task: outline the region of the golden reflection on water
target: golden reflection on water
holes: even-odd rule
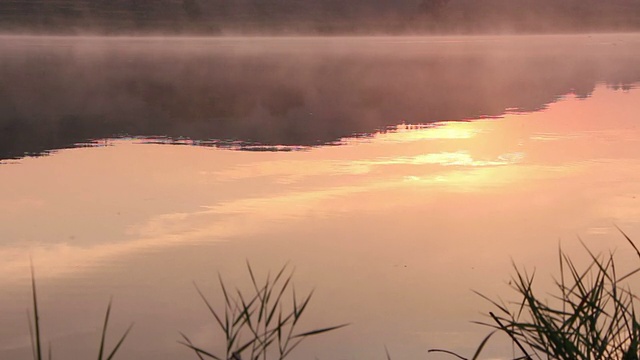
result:
[[[282,153],[242,152],[193,147],[142,144],[136,140],[113,140],[112,146],[66,150],[48,157],[24,159],[16,163],[0,165],[0,229],[4,236],[0,249],[0,282],[14,294],[1,300],[0,306],[8,312],[23,311],[30,255],[36,266],[39,281],[56,284],[58,296],[65,297],[65,292],[89,299],[104,299],[105,292],[117,296],[120,310],[144,324],[129,347],[151,347],[180,329],[206,338],[204,312],[184,289],[194,278],[206,282],[218,269],[233,279],[241,279],[245,258],[261,269],[275,269],[288,259],[299,269],[297,280],[305,287],[317,286],[316,312],[309,324],[353,322],[354,326],[328,337],[329,348],[319,338],[302,353],[331,359],[342,353],[359,359],[384,354],[369,344],[388,345],[401,358],[415,358],[431,346],[468,351],[486,331],[468,324],[487,305],[471,294],[471,288],[490,295],[505,294],[511,258],[518,264],[539,267],[542,274],[553,273],[559,237],[568,249],[578,250],[577,234],[596,250],[616,248],[623,259],[634,259],[612,225],[620,225],[631,237],[640,238],[640,134],[637,119],[640,90],[622,92],[599,87],[589,99],[567,96],[542,111],[526,114],[507,114],[499,119],[441,123],[417,128],[406,125],[365,138],[345,139],[342,145]],[[0,355],[26,350],[23,338],[12,329],[25,327],[20,317],[11,315],[0,328]],[[79,320],[62,328],[68,333],[91,333],[95,329]],[[174,345],[164,348],[155,358],[175,358],[175,354],[189,355]],[[73,308],[57,302],[48,308],[71,315]]]

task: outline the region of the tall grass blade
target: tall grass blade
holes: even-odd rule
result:
[[[385,346],[385,350],[386,358],[387,360],[391,360],[391,356],[389,351],[387,347],[388,346]]]
[[[640,268],[638,268],[624,275],[618,279],[618,282],[621,282],[634,275],[639,272],[640,272]]]
[[[121,337],[112,351],[107,358],[107,360],[112,360],[116,353],[119,349],[124,341],[128,335],[134,324],[132,323],[127,329]]]
[[[105,314],[105,318],[102,331],[99,351],[98,360],[102,360],[105,359],[104,356],[106,337],[112,304],[112,300],[110,300],[108,304],[107,309]],[[124,333],[116,344],[113,350],[109,354],[106,358],[106,360],[112,360],[115,355],[128,335],[134,324],[131,324]]]
[[[633,241],[632,240],[621,228],[614,224],[614,225],[617,229],[629,243],[633,248],[640,259],[640,251]]]
[[[495,301],[479,292],[474,290],[472,290],[473,292],[484,299],[488,301],[493,305],[506,314],[510,314],[509,310],[508,310],[504,304],[500,304],[496,301]]]
[[[108,304],[105,316],[101,337],[101,339],[99,351],[98,360],[102,360],[103,358],[104,351],[104,347],[106,335],[108,324],[112,302],[112,300],[110,300]]]
[[[562,299],[566,299],[567,298],[565,282],[564,266],[563,255],[561,244],[560,242],[558,245],[558,256],[560,275],[560,287]],[[562,301],[562,307],[563,313],[566,313],[566,305],[567,305],[566,301]],[[566,323],[566,319],[564,315],[563,316],[563,323]]]
[[[434,352],[435,353],[443,353],[457,357],[458,359],[465,360],[470,360],[454,352],[448,350],[442,349],[429,349],[428,352],[430,353]]]
[[[179,341],[177,342],[193,350],[197,353],[200,358],[203,358],[199,355],[204,355],[216,360],[225,360],[227,359],[222,359],[206,351],[201,349],[194,346],[189,342],[189,343]]]
[[[313,294],[313,289],[307,296],[301,305],[297,310],[295,310],[294,320],[294,324],[297,323],[298,320],[301,316],[310,301]]]
[[[218,277],[220,286],[222,290],[225,300],[227,306],[230,307],[231,305],[230,298],[227,291],[223,280],[220,273],[218,273]]]
[[[181,331],[180,334],[182,336],[186,343],[186,345],[192,348],[194,348],[194,346],[190,339],[183,333]],[[204,360],[204,359],[200,354],[198,351],[194,350],[194,351],[196,355],[200,360]],[[180,341],[178,342],[182,344]]]
[[[298,347],[298,345],[305,339],[303,338],[298,338],[293,344],[293,345],[288,346],[287,350],[281,356],[279,360],[281,360],[287,357],[294,349]]]
[[[34,320],[32,325],[31,315],[27,311],[30,338],[32,347],[32,355],[35,360],[43,360],[42,351],[42,341],[40,333],[40,321],[37,297],[35,274],[33,263],[31,263],[31,282]],[[106,312],[101,335],[100,345],[98,353],[98,360],[103,360],[104,358],[105,343],[111,309],[112,301],[110,299]],[[134,324],[131,324],[120,339],[106,360],[112,360],[118,350],[124,341]],[[52,360],[52,344],[48,343],[47,358]]]
[[[528,353],[513,333],[506,328],[495,314],[491,312],[489,312],[489,314],[494,320],[498,324],[499,328],[506,332],[512,339],[524,355],[526,359],[531,360],[532,360],[529,354]]]
[[[40,323],[38,307],[36,288],[36,284],[33,264],[31,263],[32,292],[33,302],[34,323],[35,329],[35,346],[36,360],[42,360],[41,342],[40,333]]]
[[[217,313],[199,288],[195,282],[194,285],[196,289],[202,300],[203,300],[210,312],[214,317],[218,323],[220,327],[226,330],[227,328],[220,318]]]
[[[313,330],[301,333],[293,336],[292,338],[295,338],[306,337],[323,333],[331,331],[345,327],[349,325],[350,324],[342,324],[335,326],[329,327]]]
[[[37,356],[36,349],[34,334],[32,321],[30,312],[27,309],[28,326],[32,351],[32,356],[34,360],[37,360]]]
[[[282,298],[290,283],[291,277],[290,277],[286,279],[284,284],[280,290],[275,300],[274,299],[274,304],[266,320],[267,324],[270,323],[273,317],[278,306],[281,302]]]
[[[471,360],[475,360],[477,359],[484,348],[489,339],[494,335],[495,331],[492,331],[482,340],[473,356],[472,356]]]

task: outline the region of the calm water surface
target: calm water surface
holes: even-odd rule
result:
[[[512,272],[511,262],[536,271],[541,293],[549,289],[555,272],[558,242],[580,261],[586,259],[576,236],[594,250],[617,249],[621,269],[632,269],[639,261],[613,224],[640,240],[640,68],[640,35],[586,35],[576,36],[442,38],[132,39],[3,37],[0,41],[0,288],[0,359],[31,358],[26,312],[30,305],[29,258],[33,258],[41,303],[43,331],[58,357],[83,358],[97,354],[101,318],[111,295],[114,299],[111,341],[133,321],[135,326],[120,353],[122,359],[191,359],[195,356],[177,342],[180,330],[213,350],[221,343],[212,320],[192,284],[195,280],[215,304],[221,301],[215,274],[243,288],[249,285],[245,261],[262,276],[288,262],[296,268],[294,280],[300,292],[316,289],[304,326],[309,328],[349,322],[350,327],[304,342],[293,358],[346,359],[384,359],[385,344],[395,359],[443,358],[426,352],[430,348],[444,348],[470,355],[488,330],[472,323],[492,308],[470,290],[507,299],[514,297],[506,284]],[[506,358],[512,351],[507,339],[495,338],[486,354]]]

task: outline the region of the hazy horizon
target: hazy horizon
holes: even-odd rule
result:
[[[179,34],[197,35],[288,34],[320,35],[353,34],[508,34],[610,32],[627,32],[640,30],[640,2],[632,0],[566,0],[562,1],[540,0],[379,0],[375,2],[356,0],[346,3],[333,0],[321,0],[310,2],[291,0],[177,0],[147,1],[62,0],[51,3],[43,0],[16,0],[0,4],[0,32],[25,32],[35,34],[56,34],[133,35],[156,34],[174,35]]]

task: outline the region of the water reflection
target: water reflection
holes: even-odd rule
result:
[[[278,268],[289,259],[297,268],[296,279],[301,291],[317,287],[308,327],[352,321],[353,326],[303,346],[297,356],[325,358],[383,358],[385,343],[397,358],[416,359],[432,346],[470,353],[486,330],[467,323],[488,307],[468,290],[504,296],[512,258],[522,266],[537,267],[542,286],[554,268],[559,237],[567,251],[579,254],[579,244],[572,240],[578,233],[594,250],[618,248],[622,268],[635,265],[636,256],[615,233],[613,222],[627,231],[632,238],[640,238],[640,131],[636,123],[640,93],[635,87],[625,91],[598,86],[588,98],[567,95],[540,112],[506,114],[501,118],[417,126],[401,125],[394,131],[341,140],[342,145],[287,152],[235,152],[192,146],[169,146],[132,139],[109,140],[110,146],[66,150],[49,157],[21,159],[18,164],[0,165],[0,233],[0,281],[7,296],[0,297],[0,358],[28,358],[28,331],[23,313],[28,301],[29,253],[37,264],[47,331],[62,356],[78,358],[94,355],[100,318],[110,294],[116,298],[114,329],[125,328],[133,319],[138,325],[122,352],[128,357],[140,359],[186,359],[192,355],[175,343],[178,329],[214,344],[205,310],[190,284],[195,279],[215,301],[220,300],[212,274],[220,270],[231,283],[243,284],[245,259],[251,260],[258,272]],[[509,346],[499,342],[489,355],[505,354]]]
[[[328,144],[355,134],[367,135],[401,123],[416,124],[438,121],[498,116],[507,111],[530,111],[544,108],[560,96],[571,93],[581,98],[589,97],[597,83],[603,82],[614,88],[627,89],[640,78],[636,64],[640,48],[640,38],[636,35],[598,35],[509,37],[382,38],[160,38],[55,38],[1,37],[0,45],[0,159],[17,158],[75,146],[99,139],[121,136],[161,136],[163,142],[182,142],[188,139],[195,144],[261,150],[290,149],[273,145],[306,146]]]

